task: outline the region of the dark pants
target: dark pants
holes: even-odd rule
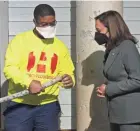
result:
[[[49,104],[39,106],[35,106],[23,104],[19,104],[14,102],[10,102],[7,108],[4,113],[5,119],[4,125],[5,127],[5,131],[58,131],[59,125],[59,118],[60,106],[58,102],[54,102]]]
[[[140,131],[140,123],[136,124],[131,124],[125,125],[127,124],[123,125],[125,124],[111,124],[111,131]]]

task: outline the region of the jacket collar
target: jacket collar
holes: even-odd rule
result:
[[[106,73],[108,70],[110,68],[117,57],[119,53],[120,49],[119,51],[119,47],[120,46],[116,47],[110,51],[110,52],[104,66],[104,72]]]

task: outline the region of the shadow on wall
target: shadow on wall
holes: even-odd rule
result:
[[[84,131],[109,131],[109,125],[107,113],[107,103],[105,98],[101,98],[97,97],[96,88],[96,87],[100,85],[104,82],[103,71],[103,64],[104,52],[102,51],[97,51],[92,54],[86,59],[82,62],[82,69],[83,73],[82,84],[83,85],[87,86],[93,84],[95,85],[94,92],[93,90],[92,95],[90,101],[90,113],[91,121],[89,127]]]
[[[9,84],[8,86],[8,80],[5,80],[2,85],[1,88],[1,97],[4,97],[8,95],[8,88]],[[3,103],[2,104],[2,105],[6,105],[6,102],[5,102]]]
[[[4,82],[1,87],[1,97],[7,96],[8,94],[8,81],[7,80],[5,81]],[[1,102],[1,112],[3,115],[3,113],[7,106],[7,102],[3,102],[2,104]],[[4,117],[5,116],[1,115],[1,127],[0,128],[3,129],[4,129],[3,124],[4,126]]]
[[[71,24],[71,54],[72,60],[74,64],[75,68],[75,72],[76,70],[76,1],[71,1],[71,21],[72,19]],[[75,87],[73,90],[72,88],[71,95],[71,117],[72,115],[71,120],[71,129],[76,129],[76,103],[75,105],[76,101],[76,92]],[[76,79],[76,74],[74,71],[75,77]]]

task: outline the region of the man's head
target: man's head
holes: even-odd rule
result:
[[[45,38],[53,38],[55,34],[55,28],[56,24],[55,13],[54,9],[49,5],[45,4],[41,4],[37,6],[36,5],[34,12],[34,21],[36,28],[36,29],[40,35],[41,35]]]

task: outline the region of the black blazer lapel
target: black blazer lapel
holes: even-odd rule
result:
[[[116,58],[119,53],[119,48],[117,47],[115,48],[111,51],[110,52],[108,57],[105,63],[104,68],[104,69],[105,74],[112,65]]]

